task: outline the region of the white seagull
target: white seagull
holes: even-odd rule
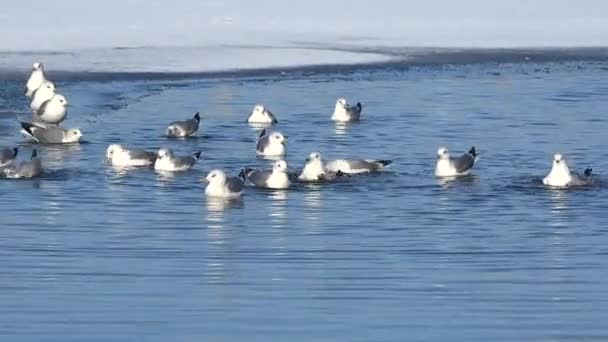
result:
[[[333,115],[332,120],[336,122],[342,122],[342,123],[359,121],[362,109],[362,106],[360,102],[353,106],[350,106],[347,102],[345,98],[339,98],[336,103]]]
[[[32,71],[26,83],[25,91],[25,95],[30,98],[32,98],[34,93],[41,85],[46,79],[44,71],[44,67],[42,63],[37,62],[33,64]]]
[[[543,184],[552,187],[563,188],[568,187],[589,185],[592,181],[592,169],[587,168],[582,175],[576,173],[571,171],[562,155],[560,154],[555,154],[554,157],[551,171],[543,180]]]
[[[244,183],[241,178],[233,177],[227,177],[223,171],[219,170],[213,170],[202,180],[208,183],[205,189],[205,193],[208,197],[221,198],[239,198],[243,192],[244,187]]]
[[[184,171],[188,170],[193,167],[196,162],[201,158],[201,152],[197,152],[190,156],[175,156],[171,150],[167,148],[162,148],[158,151],[156,160],[154,164],[154,169],[158,171],[166,171],[170,172],[179,171]]]
[[[154,164],[157,157],[157,153],[140,149],[128,149],[118,144],[110,144],[106,151],[106,158],[115,166],[123,167],[134,166],[149,166]]]
[[[437,152],[437,159],[435,171],[435,175],[438,177],[451,177],[467,175],[471,172],[477,157],[476,149],[473,147],[466,153],[459,157],[451,157],[446,147],[440,147]]]
[[[279,160],[274,162],[272,170],[258,170],[246,169],[241,171],[241,176],[245,181],[246,183],[257,187],[271,189],[285,189],[289,188],[290,184],[287,167],[287,163],[283,160]]]
[[[262,105],[258,104],[259,105],[255,105],[248,119],[248,123],[259,124],[274,124],[278,123],[278,121],[272,112]]]

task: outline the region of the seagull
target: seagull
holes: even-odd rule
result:
[[[50,81],[44,80],[38,88],[34,90],[31,96],[32,100],[30,104],[30,108],[35,114],[44,103],[55,95],[55,85]]]
[[[144,150],[140,149],[128,149],[118,144],[112,144],[108,146],[106,153],[106,158],[115,166],[149,166],[154,164],[157,157],[157,153]]]
[[[18,152],[19,151],[17,147],[15,147],[11,149],[7,148],[0,150],[0,168],[3,168],[8,166],[12,164],[17,156]]]
[[[288,137],[279,132],[272,132],[268,133],[266,129],[261,131],[256,147],[257,155],[266,156],[282,156],[286,154],[285,148],[285,144]]]
[[[193,167],[196,162],[201,158],[201,152],[197,152],[190,156],[175,156],[171,150],[167,148],[160,148],[157,154],[157,158],[154,164],[154,169],[158,171],[167,171],[171,172],[176,171],[185,171]]]
[[[393,162],[391,160],[351,159],[338,159],[327,162],[325,169],[330,172],[337,173],[339,172],[343,174],[354,174],[374,172],[380,171],[388,166]]]
[[[26,96],[32,98],[34,93],[41,85],[46,79],[44,71],[44,67],[42,63],[37,62],[33,64],[33,68],[31,73],[27,81],[26,86],[24,91]]]
[[[248,123],[261,124],[274,124],[278,123],[278,121],[272,112],[266,108],[262,105],[258,104],[259,105],[255,105],[248,119]]]
[[[52,98],[44,102],[40,107],[35,113],[34,118],[43,123],[48,124],[57,125],[63,121],[64,121],[67,115],[67,108],[69,104],[63,95],[59,94],[55,94]]]
[[[339,98],[336,103],[333,115],[332,120],[336,122],[352,122],[359,121],[362,109],[361,103],[359,102],[354,106],[349,106],[345,98]]]
[[[78,142],[82,136],[82,132],[78,128],[66,130],[57,126],[44,127],[39,125],[25,122],[21,122],[22,129],[21,133],[34,142],[45,144],[57,144],[74,143]]]
[[[561,154],[555,154],[554,156],[552,168],[550,172],[543,180],[543,184],[552,187],[556,187],[563,188],[568,187],[589,185],[592,181],[592,169],[587,168],[582,175],[580,175],[570,170],[565,160]]]
[[[476,149],[473,147],[465,154],[456,158],[451,157],[446,147],[440,147],[437,152],[437,159],[435,171],[435,175],[438,177],[451,177],[467,175],[471,172],[477,157]]]
[[[306,160],[306,163],[301,173],[298,177],[298,180],[305,182],[310,182],[331,181],[344,174],[340,171],[334,172],[327,171],[324,165],[319,152],[311,152]]]
[[[208,197],[223,198],[237,198],[241,196],[244,188],[244,183],[241,178],[233,177],[227,177],[223,171],[219,170],[212,170],[207,176],[207,177],[202,180],[208,183],[205,189],[205,193]]]
[[[257,187],[271,189],[287,189],[290,185],[289,177],[287,173],[287,163],[283,160],[279,160],[274,162],[272,170],[258,170],[246,169],[242,170],[240,175],[244,179],[246,183]]]
[[[198,131],[200,122],[200,112],[196,112],[192,119],[181,121],[177,121],[170,123],[166,131],[166,135],[169,137],[185,137],[190,136],[194,134]]]
[[[23,162],[18,166],[13,165],[10,167],[4,170],[5,174],[7,178],[32,178],[40,176],[42,173],[42,167],[40,159],[38,156],[38,150],[34,149],[31,156],[31,160]]]

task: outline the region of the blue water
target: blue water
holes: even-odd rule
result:
[[[608,263],[608,201],[602,176],[608,168],[606,103],[608,99],[608,61],[574,60],[568,62],[444,64],[423,66],[391,64],[382,66],[245,74],[238,73],[195,77],[129,77],[125,74],[56,78],[60,90],[74,105],[64,126],[82,128],[86,142],[76,146],[39,146],[46,173],[37,180],[1,181],[0,285],[0,341],[280,341],[568,341],[608,339]],[[277,128],[289,136],[287,160],[292,171],[300,168],[309,152],[321,151],[326,158],[354,156],[395,160],[389,171],[319,186],[298,185],[286,192],[248,189],[242,200],[228,204],[205,199],[200,178],[213,168],[221,168],[235,175],[242,166],[267,167],[269,162],[255,158],[256,131],[244,122],[254,103],[265,102],[281,121]],[[166,178],[151,170],[119,171],[104,163],[105,147],[114,142],[150,149],[167,146],[182,154],[203,150],[204,159],[191,171]],[[0,146],[20,145],[25,159],[32,147],[19,136],[14,113],[24,113],[28,104],[21,95],[22,80],[8,78],[0,82]],[[560,192],[543,188],[539,180],[549,171],[553,152],[562,152],[575,169],[594,168],[599,180],[593,187]],[[481,155],[472,177],[445,184],[432,177],[437,146],[446,144],[456,155],[475,145]],[[365,103],[364,121],[345,128],[335,127],[329,120],[335,99],[340,96]],[[161,137],[167,122],[189,117],[197,110],[203,115],[200,137],[181,141]]]

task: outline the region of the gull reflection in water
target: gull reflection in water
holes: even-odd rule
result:
[[[229,234],[230,230],[225,225],[225,219],[226,211],[232,208],[243,208],[244,202],[240,199],[227,199],[206,197],[205,204],[207,213],[205,219],[207,223],[205,231],[207,235],[208,251],[211,257],[207,260],[205,275],[210,284],[222,284],[226,282],[227,276],[226,265],[222,256],[226,254],[230,246],[227,242],[230,238]]]
[[[286,223],[287,209],[287,202],[288,194],[286,190],[278,190],[276,191],[272,191],[268,193],[268,198],[271,200],[269,204],[269,215],[272,223],[272,227],[284,227]]]
[[[65,167],[65,162],[67,158],[71,157],[75,153],[81,151],[81,144],[57,144],[55,145],[45,145],[39,147],[40,151],[40,155],[42,159],[43,165],[45,168],[54,169],[60,169]],[[36,145],[34,148],[38,148]]]
[[[569,208],[568,197],[568,193],[567,189],[549,189],[549,193],[551,205],[551,220],[550,225],[554,227],[567,227],[569,221],[567,217],[568,212]]]
[[[175,179],[175,172],[165,171],[156,171],[157,177],[157,185],[161,186],[165,186],[167,185]]]
[[[335,126],[335,134],[341,136],[343,136],[348,134],[350,130],[351,124],[347,123],[344,123],[336,122],[334,128]]]

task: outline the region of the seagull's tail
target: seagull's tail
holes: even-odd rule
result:
[[[246,181],[247,177],[253,170],[254,169],[248,168],[242,168],[239,174],[239,179],[240,177],[243,181],[244,182]]]
[[[592,176],[592,169],[590,168],[586,168],[583,174],[583,175],[588,178]]]
[[[357,102],[356,107],[359,112],[362,110],[362,104],[359,102]]]
[[[261,138],[265,136],[266,134],[266,129],[262,129],[262,130],[259,135],[259,138]]]
[[[468,154],[472,155],[475,159],[478,156],[476,150],[474,146],[472,146],[470,150],[469,149]]]
[[[200,113],[198,112],[196,112],[193,118],[194,118],[199,124],[201,119],[200,117]]]
[[[379,168],[384,168],[392,164],[392,160],[377,160],[373,162],[378,165]]]
[[[202,152],[200,151],[195,153],[194,152],[193,157],[198,160],[201,158],[202,154]]]
[[[24,122],[20,122],[22,128],[26,131],[31,135],[32,133],[32,128],[36,126],[30,123]]]

